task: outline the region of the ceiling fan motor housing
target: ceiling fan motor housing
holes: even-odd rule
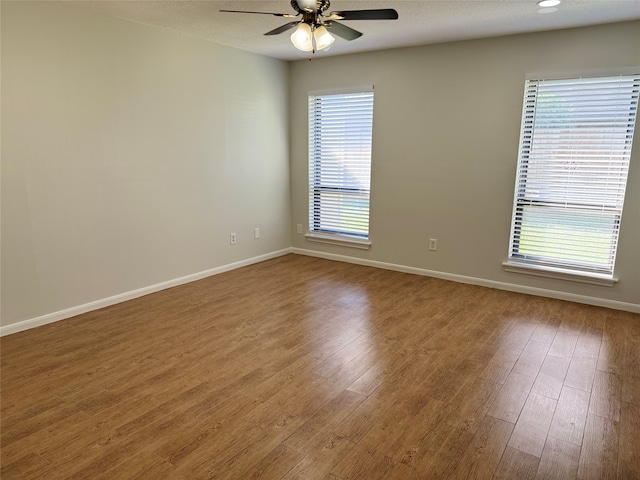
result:
[[[330,0],[291,0],[291,4],[292,8],[301,14],[312,12],[320,14],[328,9],[330,5]]]

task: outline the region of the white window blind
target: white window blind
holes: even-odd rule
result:
[[[356,93],[309,96],[309,217],[310,233],[349,235],[365,240],[369,235],[369,216],[373,104],[373,91]]]
[[[510,261],[533,266],[611,278],[613,274],[640,87],[640,75],[621,75],[617,76],[550,80],[530,80],[526,81],[509,256]]]

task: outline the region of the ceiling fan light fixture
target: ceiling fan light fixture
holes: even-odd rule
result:
[[[304,51],[313,51],[313,39],[311,27],[306,23],[301,23],[296,29],[291,36],[291,41],[295,48]]]
[[[325,26],[321,25],[314,29],[313,33],[317,50],[322,50],[330,46],[336,39],[330,34]]]

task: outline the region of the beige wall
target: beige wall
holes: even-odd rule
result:
[[[341,255],[521,286],[545,289],[640,305],[640,125],[636,129],[616,270],[620,283],[610,288],[504,272],[501,264],[507,256],[524,82],[527,73],[597,70],[640,65],[640,23],[634,22],[445,44],[293,62],[290,73],[290,111],[292,214],[293,247],[334,255]],[[357,86],[375,84],[370,238],[374,244],[369,251],[312,243],[295,233],[296,223],[308,228],[307,167],[307,93],[314,90]],[[438,252],[428,252],[428,238],[438,238]]]
[[[2,326],[18,322],[290,247],[287,110],[287,63],[216,45],[159,29],[92,14],[63,3],[2,2],[2,239]],[[238,245],[229,246],[229,232],[238,234]],[[261,240],[253,240],[253,227],[261,227]]]

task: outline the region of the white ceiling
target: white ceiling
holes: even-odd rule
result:
[[[399,14],[399,20],[350,21],[345,24],[362,32],[364,36],[349,42],[338,37],[328,51],[316,52],[317,57],[383,49],[563,28],[640,19],[640,0],[564,0],[553,13],[540,13],[536,0],[423,0],[402,1],[333,0],[328,11],[379,8],[395,8]],[[227,0],[206,1],[202,0],[160,0],[102,0],[72,2],[78,6],[142,24],[158,26],[217,43],[284,60],[306,59],[310,54],[294,49],[287,33],[264,37],[264,33],[292,20],[268,15],[221,13],[219,9],[246,10],[282,13],[295,13],[288,0],[269,1]]]

